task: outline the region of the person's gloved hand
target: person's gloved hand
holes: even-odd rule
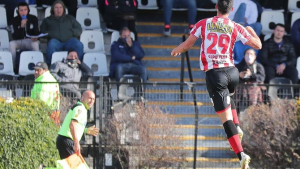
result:
[[[92,126],[88,128],[87,129],[87,133],[88,135],[92,135],[95,136],[99,134],[99,128],[96,128],[94,124],[93,126]]]

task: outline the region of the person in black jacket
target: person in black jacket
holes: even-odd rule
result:
[[[145,53],[141,46],[139,42],[135,41],[133,41],[130,37],[130,30],[126,27],[124,27],[120,32],[120,38],[116,41],[112,43],[111,48],[110,74],[111,79],[112,78],[116,78],[116,81],[119,82],[121,78],[124,74],[131,74],[138,75],[143,79],[143,83],[147,81],[147,72],[145,67],[142,62],[142,58],[145,56]]]
[[[239,77],[240,83],[245,84],[252,84],[254,83],[259,84],[263,84],[265,79],[265,71],[263,65],[257,62],[256,59],[256,53],[254,49],[250,48],[249,48],[244,51],[244,59],[237,65],[236,66],[239,71]],[[258,102],[262,103],[263,102],[262,95],[262,89],[266,89],[264,87],[260,86],[239,86],[236,91],[236,103],[238,103],[242,98],[246,99],[248,105],[249,104],[254,105],[258,103]]]
[[[288,38],[284,37],[285,32],[285,28],[283,24],[276,24],[272,37],[265,42],[262,47],[261,56],[261,62],[264,66],[266,74],[266,76],[265,83],[269,83],[270,80],[276,77],[284,77],[289,79],[294,83],[292,84],[297,84],[298,82],[298,74],[297,70],[295,66],[296,60],[296,56],[293,44],[292,43]]]
[[[25,2],[20,2],[18,5],[17,11],[17,16],[13,18],[12,25],[12,36],[13,40],[11,42],[10,40],[9,49],[12,54],[13,60],[13,62],[16,69],[17,69],[19,65],[16,65],[16,51],[17,49],[24,50],[28,50],[39,51],[39,44],[37,38],[29,38],[25,35],[27,34],[32,36],[33,35],[39,35],[39,33],[38,20],[36,16],[29,14],[30,10],[28,4]]]
[[[105,21],[108,28],[116,30],[120,30],[124,27],[128,27],[135,35],[135,40],[137,40],[137,32],[135,27],[136,17],[137,8],[138,4],[136,0],[105,0],[104,21]]]

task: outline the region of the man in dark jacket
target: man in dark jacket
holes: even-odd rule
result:
[[[145,55],[145,53],[141,46],[139,42],[135,41],[133,41],[130,37],[130,30],[126,27],[124,27],[120,32],[120,38],[112,44],[111,49],[110,75],[111,78],[115,78],[118,83],[124,74],[131,74],[138,75],[142,78],[143,82],[147,82],[147,73],[146,69],[143,65],[141,60]]]
[[[68,51],[68,55],[66,59],[64,59],[61,61],[56,62],[51,65],[50,70],[51,73],[58,82],[69,82],[66,84],[62,84],[60,85],[61,91],[62,93],[67,90],[67,91],[71,91],[76,94],[77,99],[81,98],[81,94],[79,90],[79,85],[77,84],[83,76],[93,76],[93,72],[92,71],[85,63],[81,62],[78,58],[77,52],[75,51]],[[74,82],[76,83],[71,83]]]
[[[291,30],[291,38],[295,48],[295,53],[296,51],[297,56],[300,56],[300,19],[297,19],[293,24]]]
[[[137,34],[135,26],[137,7],[138,5],[136,0],[106,0],[105,3],[104,15],[104,19],[106,23],[108,28],[116,30],[120,30],[124,27],[128,27],[135,35],[135,40],[137,40]]]
[[[38,20],[36,16],[29,14],[30,10],[28,4],[25,2],[20,2],[18,5],[17,11],[17,16],[13,18],[12,23],[12,35],[13,39],[14,40],[10,41],[9,49],[12,55],[13,59],[14,67],[17,69],[19,65],[16,64],[16,53],[17,49],[24,50],[28,50],[39,51],[39,44],[37,40],[37,38],[30,38],[26,37],[26,34],[31,35],[38,35],[39,33]]]
[[[266,74],[266,76],[265,83],[269,83],[269,81],[275,77],[285,77],[289,79],[294,83],[292,84],[297,84],[298,82],[298,73],[296,67],[295,69],[296,57],[295,51],[293,45],[289,39],[285,37],[284,36],[285,32],[285,28],[283,24],[277,24],[275,27],[272,37],[263,44],[261,54],[261,61],[264,66]]]
[[[49,66],[51,63],[52,54],[56,51],[66,51],[73,50],[77,52],[79,58],[82,62],[83,54],[83,45],[78,39],[82,33],[82,29],[80,24],[73,16],[69,15],[66,14],[66,10],[65,6],[63,2],[58,0],[54,2],[51,8],[51,15],[43,20],[42,25],[41,23],[40,29],[42,33],[48,33],[48,42],[46,56],[46,62]]]

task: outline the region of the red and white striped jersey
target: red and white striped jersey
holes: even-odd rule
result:
[[[210,69],[234,66],[233,54],[233,50],[235,42],[239,40],[244,44],[252,37],[247,30],[242,26],[234,22],[227,18],[223,18],[217,16],[201,20],[197,23],[195,25],[189,34],[195,36],[198,38],[202,38],[202,43],[200,51],[200,69],[204,71],[210,70]]]

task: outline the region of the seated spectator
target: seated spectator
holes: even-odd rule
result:
[[[263,83],[265,79],[265,73],[263,65],[257,62],[256,59],[256,54],[254,49],[247,49],[244,53],[244,59],[236,66],[240,73],[239,74],[240,83],[245,84],[251,84],[255,83],[259,84],[263,84]],[[238,103],[241,99],[245,101],[247,101],[247,106],[252,105],[263,102],[262,95],[262,86],[239,86],[236,90],[236,102]]]
[[[60,125],[60,111],[59,113],[60,98],[59,85],[56,80],[49,71],[48,68],[47,64],[44,62],[39,62],[34,67],[35,71],[34,75],[35,77],[35,83],[31,91],[31,98],[34,99],[41,100],[47,104],[51,109],[53,111],[51,115],[51,119],[58,125]],[[43,82],[51,82],[49,83],[41,83]],[[55,83],[52,82],[57,82]]]
[[[120,30],[124,27],[128,27],[135,35],[135,40],[137,40],[137,33],[135,25],[136,19],[137,7],[138,5],[136,0],[125,0],[127,1],[121,0],[106,0],[105,2],[104,17],[103,17],[105,21],[108,28],[116,30]]]
[[[135,41],[133,41],[130,37],[130,30],[126,27],[124,27],[120,32],[120,38],[116,41],[112,43],[111,48],[110,74],[110,78],[115,78],[118,83],[124,74],[131,74],[138,75],[142,78],[143,82],[147,82],[147,73],[146,69],[143,65],[142,63],[142,59],[145,55],[145,53],[141,46],[139,42]]]
[[[234,0],[233,9],[233,11],[229,14],[229,18],[237,23],[238,23],[244,26],[249,26],[253,28],[257,35],[258,36],[260,36],[262,28],[262,27],[261,23],[257,22],[258,14],[257,6],[253,1],[249,0]],[[247,49],[251,47],[247,45],[243,45],[241,41],[237,42],[236,43],[233,51],[234,53],[234,60],[235,64],[239,63],[243,60],[244,52]]]
[[[83,55],[83,45],[78,39],[82,33],[82,29],[80,24],[79,23],[73,16],[69,15],[66,14],[66,10],[65,6],[63,2],[58,0],[54,2],[51,8],[51,15],[43,20],[40,29],[42,33],[48,33],[48,41],[46,55],[46,62],[49,66],[51,64],[52,54],[57,51],[68,51],[72,50],[76,51],[80,60],[82,61]]]
[[[161,5],[163,6],[164,20],[164,36],[170,36],[171,34],[171,27],[170,22],[171,24],[172,9],[175,8],[188,8],[188,14],[189,30],[191,30],[194,26],[196,20],[197,8],[196,1],[194,0],[161,0]]]
[[[300,19],[297,19],[293,24],[291,30],[291,38],[294,45],[295,51],[297,56],[300,56]]]
[[[9,48],[13,58],[14,67],[17,71],[19,66],[17,61],[16,60],[16,53],[17,49],[24,50],[28,50],[39,51],[39,44],[37,38],[28,38],[27,39],[26,34],[31,35],[39,35],[38,19],[36,16],[29,14],[29,7],[27,3],[25,2],[20,2],[18,5],[17,11],[17,16],[13,18],[12,25],[12,31],[11,29],[13,41],[10,41]]]
[[[283,9],[286,11],[287,9],[288,4],[288,0],[258,0],[259,2],[264,8],[276,10]]]
[[[296,56],[294,48],[292,43],[289,38],[285,37],[284,38],[285,32],[285,28],[283,24],[276,24],[272,37],[266,41],[265,42],[262,47],[261,56],[261,62],[264,66],[266,74],[266,76],[265,83],[269,83],[270,80],[276,77],[284,77],[289,79],[294,83],[292,84],[297,84],[298,82],[298,73],[296,68],[295,67],[296,60]]]
[[[61,84],[60,86],[62,94],[65,91],[70,91],[76,94],[76,98],[79,99],[81,98],[81,94],[79,91],[79,85],[77,84],[83,76],[93,76],[93,72],[92,71],[85,63],[81,62],[78,58],[77,52],[75,51],[68,51],[68,55],[67,58],[57,62],[51,65],[50,70],[50,71],[55,78],[58,82],[69,82],[66,84]]]

